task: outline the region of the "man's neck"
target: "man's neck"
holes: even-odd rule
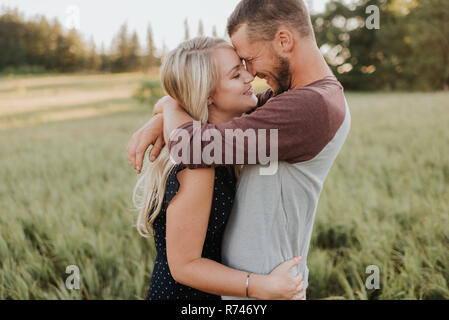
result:
[[[295,88],[299,88],[307,85],[328,76],[333,76],[332,72],[318,48],[314,43],[307,43],[307,45],[303,46],[297,50],[293,63],[291,63],[292,73],[291,89]]]

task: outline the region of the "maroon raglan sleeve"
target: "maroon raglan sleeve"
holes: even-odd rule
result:
[[[247,164],[261,163],[262,158],[271,157],[270,147],[271,145],[270,130],[277,130],[277,140],[273,139],[274,146],[277,150],[277,160],[293,163],[309,160],[318,154],[331,139],[344,119],[345,110],[341,103],[344,99],[342,91],[336,99],[339,106],[333,109],[331,104],[321,92],[306,87],[292,90],[268,99],[265,104],[255,109],[252,113],[244,115],[229,122],[217,125],[207,124],[201,126],[201,130],[194,131],[193,122],[188,122],[177,128],[186,130],[190,138],[188,141],[179,139],[175,141],[169,141],[168,146],[171,153],[176,144],[178,152],[183,147],[190,152],[188,163],[182,163],[190,168],[207,167],[220,165]],[[218,130],[221,147],[220,161],[207,165],[201,155],[201,163],[194,163],[193,158],[195,136],[197,143],[202,135],[207,134],[207,130]],[[240,132],[240,134],[253,132],[256,138],[249,148],[248,139],[242,139],[243,143],[238,143],[236,138],[226,138],[226,133]],[[211,141],[201,141],[200,146],[202,153]],[[259,153],[260,146],[265,146],[265,153],[260,152],[267,157],[261,157]],[[259,139],[258,132],[265,131],[265,139]],[[239,153],[243,154],[243,161],[238,161],[236,155]],[[232,150],[232,158],[226,156],[226,150]],[[215,148],[210,155],[215,155]],[[211,138],[214,144],[219,143]],[[196,136],[201,133],[200,137]]]
[[[266,103],[273,95],[273,93],[271,89],[268,89],[264,91],[256,94],[258,101],[257,105],[249,111],[244,114],[249,114],[256,110],[258,108]]]

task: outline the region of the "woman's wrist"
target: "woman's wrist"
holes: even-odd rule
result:
[[[268,288],[269,276],[267,275],[251,273],[251,274],[248,280],[248,296],[249,298],[253,298],[261,300],[264,300],[269,299],[268,292]]]

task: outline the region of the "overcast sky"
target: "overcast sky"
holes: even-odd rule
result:
[[[191,36],[196,36],[198,29],[199,18],[203,20],[205,35],[211,35],[213,26],[216,25],[218,36],[224,36],[227,17],[233,10],[239,0],[96,0],[0,0],[0,6],[17,8],[28,18],[38,14],[44,15],[50,19],[56,17],[64,25],[76,25],[86,41],[92,36],[95,42],[99,47],[103,42],[107,50],[111,40],[125,21],[128,25],[128,30],[137,32],[142,46],[146,45],[146,32],[148,24],[152,26],[155,44],[160,49],[164,42],[168,49],[174,48],[184,38],[184,18],[188,20]],[[312,3],[312,11],[322,11],[327,0],[315,0],[307,2]]]

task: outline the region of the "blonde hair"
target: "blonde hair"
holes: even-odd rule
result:
[[[166,93],[177,101],[191,117],[203,124],[208,121],[208,107],[207,102],[208,98],[213,92],[219,76],[217,64],[212,54],[213,49],[222,48],[233,48],[229,43],[222,39],[209,37],[199,37],[182,42],[176,49],[169,52],[163,62],[160,73],[161,82]],[[137,229],[140,235],[147,237],[152,229],[153,224],[161,209],[166,187],[167,178],[175,165],[170,159],[168,149],[165,145],[154,162],[145,161],[144,172],[135,186],[133,194],[133,201],[139,212],[137,220]]]

